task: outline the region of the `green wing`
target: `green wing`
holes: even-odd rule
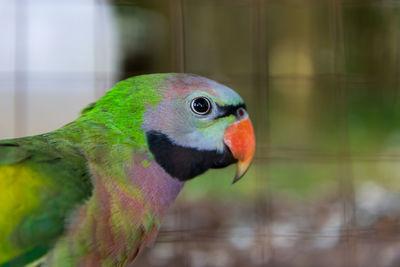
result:
[[[90,197],[92,187],[84,156],[70,143],[60,138],[49,135],[43,135],[12,140],[6,140],[0,141],[0,265],[9,266],[21,266],[43,255],[52,245],[58,236],[63,233],[66,218],[76,207]]]

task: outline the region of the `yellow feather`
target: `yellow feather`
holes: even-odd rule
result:
[[[34,210],[39,204],[38,194],[40,189],[43,185],[44,180],[39,174],[23,164],[14,164],[16,165],[0,166],[0,262],[6,261],[12,258],[22,252],[10,243],[9,237],[15,227],[20,221],[24,215],[28,214]]]

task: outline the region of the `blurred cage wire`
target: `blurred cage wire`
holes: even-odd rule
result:
[[[6,36],[1,42],[3,62],[0,66],[0,133],[2,138],[35,134],[61,126],[76,117],[80,108],[101,96],[117,80],[138,74],[161,72],[189,72],[212,78],[237,90],[245,99],[256,130],[257,144],[255,161],[245,180],[230,188],[231,170],[210,171],[201,178],[189,182],[164,222],[156,244],[137,259],[138,266],[400,266],[400,200],[399,189],[400,129],[399,125],[400,47],[400,2],[391,0],[302,0],[146,0],[72,1],[68,4],[23,0],[13,1],[1,0],[0,5],[0,28]],[[51,13],[56,23],[65,22],[56,34],[55,51],[47,52],[72,58],[68,68],[63,68],[42,55],[36,56],[30,45],[45,35],[33,36],[34,18]],[[37,61],[49,61],[49,67],[31,67]],[[87,29],[82,34],[69,40],[80,27]],[[64,13],[69,15],[63,20],[58,17]],[[58,8],[42,12],[49,6]],[[77,54],[82,45],[87,48]],[[10,32],[4,29],[14,27]]]

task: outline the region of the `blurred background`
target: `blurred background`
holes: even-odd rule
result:
[[[278,266],[400,266],[400,2],[392,0],[82,0],[0,0],[0,139],[37,134],[53,130],[75,119],[83,107],[99,98],[117,81],[137,74],[163,72],[185,72],[199,74],[226,84],[240,93],[245,100],[256,130],[257,144],[255,162],[243,180],[232,186],[234,168],[210,171],[187,184],[165,220],[156,243],[138,258],[137,266],[191,266],[195,267]]]

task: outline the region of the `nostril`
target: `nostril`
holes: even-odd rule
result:
[[[240,118],[244,117],[246,115],[246,111],[242,108],[239,108],[237,111],[237,117]]]

